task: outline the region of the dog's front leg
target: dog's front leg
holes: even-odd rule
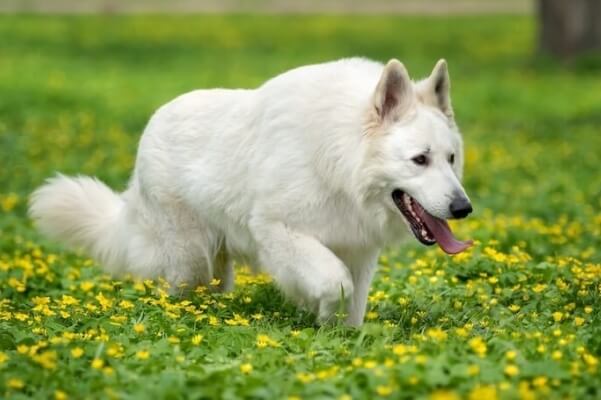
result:
[[[317,314],[319,321],[323,323],[331,320],[340,308],[342,299],[346,313],[353,295],[354,288],[352,278],[348,269],[340,259],[332,252],[313,237],[291,230],[282,223],[278,222],[254,221],[250,226],[258,247],[259,260],[266,272],[270,274],[284,293],[298,304]]]
[[[343,257],[350,270],[352,276],[354,287],[354,291],[348,312],[346,323],[351,326],[360,326],[363,322],[366,310],[368,294],[376,267],[379,253],[379,249],[367,250]]]

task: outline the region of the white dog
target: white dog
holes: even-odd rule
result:
[[[368,291],[381,247],[406,235],[406,224],[422,244],[437,244],[448,253],[459,253],[471,244],[455,240],[445,220],[449,218],[462,218],[471,212],[471,205],[460,182],[463,160],[462,141],[455,123],[449,95],[450,83],[445,60],[438,61],[430,77],[414,84],[404,66],[397,59],[384,64],[357,58],[301,67],[279,75],[254,90],[199,89],[179,97],[160,108],[151,119],[140,141],[134,173],[127,190],[119,195],[94,178],[58,176],[50,179],[31,196],[30,213],[44,233],[86,250],[114,274],[130,273],[141,278],[164,277],[175,291],[186,283],[190,288],[219,278],[221,291],[233,288],[233,259],[241,260],[271,275],[284,294],[325,321],[344,306],[350,326],[362,324]]]

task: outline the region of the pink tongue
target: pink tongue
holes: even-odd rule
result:
[[[473,242],[472,240],[464,241],[460,241],[455,238],[446,220],[440,219],[429,214],[429,213],[422,209],[419,216],[421,217],[443,251],[449,254],[456,254],[461,252],[472,246]]]

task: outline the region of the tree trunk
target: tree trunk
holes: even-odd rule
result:
[[[601,0],[538,0],[539,7],[540,27],[539,46],[541,51],[563,58],[569,58],[582,53],[601,50]]]

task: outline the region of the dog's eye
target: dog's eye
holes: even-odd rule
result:
[[[453,154],[452,153],[449,157],[449,162],[450,164],[454,164],[455,159],[455,155]]]
[[[420,155],[413,158],[412,159],[413,162],[418,165],[426,165],[428,161],[427,157],[424,155]]]

